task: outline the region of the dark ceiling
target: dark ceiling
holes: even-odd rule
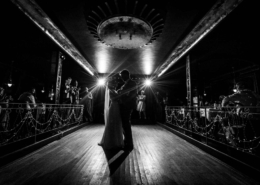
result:
[[[33,22],[39,21],[37,26],[23,13],[32,10],[40,15],[43,11],[50,18],[51,24],[55,25],[75,47],[84,60],[83,64],[90,68],[96,76],[103,73],[116,73],[125,68],[129,69],[131,73],[138,75],[157,75],[176,58],[178,59],[159,79],[171,79],[169,83],[175,84],[182,83],[185,78],[185,56],[189,54],[192,65],[192,77],[205,81],[205,82],[219,78],[226,74],[248,68],[258,69],[259,67],[257,44],[259,41],[259,33],[256,1],[250,1],[228,0],[224,1],[212,0],[203,1],[185,0],[178,1],[172,0],[162,0],[153,2],[142,0],[140,2],[147,4],[162,13],[164,24],[162,31],[158,37],[149,45],[142,48],[126,50],[113,48],[106,46],[91,34],[86,21],[86,15],[88,11],[94,9],[99,5],[103,5],[106,1],[98,0],[75,0],[71,1],[55,0],[42,0],[28,1],[12,0],[14,3],[6,3],[6,6],[9,11],[4,19],[5,30],[4,35],[5,50],[3,50],[3,61],[1,66],[8,65],[4,61],[10,62],[11,60],[20,61],[20,68],[27,65],[26,61],[35,68],[44,69],[46,61],[50,58],[48,51],[60,48],[57,44],[53,44],[53,40],[38,28],[41,22],[47,20],[43,18],[41,20],[37,19]],[[190,49],[186,51],[182,51],[192,39],[187,40],[196,26],[208,26],[200,23],[201,19],[208,15],[209,11],[217,4],[223,2],[237,6],[225,17],[204,37]],[[178,58],[173,54],[176,50],[182,52],[183,56]],[[39,62],[31,63],[30,55]],[[17,7],[23,7],[24,3],[26,8],[21,11]],[[46,56],[42,52],[38,55],[39,50],[46,51]],[[111,2],[122,2],[118,0],[111,0]],[[71,70],[82,68],[70,67]],[[213,13],[218,10],[215,6]],[[79,66],[77,60],[74,65]],[[32,75],[36,70],[31,70]]]
[[[56,0],[54,4],[52,0],[35,0],[45,12],[77,48],[90,64],[100,73],[107,73],[114,72],[116,73],[125,68],[129,69],[134,74],[152,74],[153,71],[164,62],[171,52],[185,36],[209,10],[212,7],[215,0],[210,0],[203,3],[199,3],[191,0],[173,1],[165,0],[157,1],[157,3],[151,4],[151,2],[146,0],[147,4],[165,13],[165,21],[163,30],[159,38],[150,45],[142,48],[127,50],[117,49],[108,47],[95,39],[88,29],[85,14],[89,9],[96,9],[97,5],[103,5],[106,1],[89,0],[88,1],[78,0],[68,1]],[[149,65],[151,69],[147,71],[144,66]],[[136,2],[132,0],[128,4]],[[112,0],[112,3],[117,1]]]

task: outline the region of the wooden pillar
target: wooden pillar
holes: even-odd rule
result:
[[[190,59],[189,54],[186,58],[186,78],[187,94],[187,105],[190,106],[191,106],[191,85],[190,70]]]
[[[55,98],[55,104],[59,104],[60,102],[60,95],[62,75],[62,62],[64,58],[63,54],[60,52],[59,51],[58,58],[57,72],[56,75],[57,73],[56,78],[56,83]]]

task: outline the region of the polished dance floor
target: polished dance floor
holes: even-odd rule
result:
[[[132,128],[135,148],[130,152],[124,152],[123,150],[113,151],[106,151],[96,144],[101,140],[104,129],[104,125],[89,125],[46,146],[20,159],[0,168],[0,185],[23,184],[31,184],[54,185],[65,184],[69,185],[84,184],[119,184],[128,185],[155,184],[162,185],[167,184],[171,185],[178,184],[197,184],[201,185],[208,184],[221,184],[226,185],[245,184],[259,184],[259,183],[206,153],[158,125],[133,125]]]

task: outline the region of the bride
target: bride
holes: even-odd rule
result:
[[[115,90],[115,84],[111,81],[109,82],[108,82],[106,86],[105,97],[104,114],[105,124],[105,128],[101,142],[98,144],[101,146],[105,149],[110,149],[123,148],[124,144],[123,135],[122,120],[121,122],[120,112],[117,96],[118,96],[117,92]]]

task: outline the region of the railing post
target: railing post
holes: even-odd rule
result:
[[[38,115],[38,108],[36,106],[35,110],[36,108],[36,117],[35,121],[36,119],[35,124],[35,133],[34,142],[36,143],[37,127],[37,123]],[[32,113],[32,115],[33,115],[33,114]]]
[[[205,120],[206,134],[206,144],[208,144],[207,140],[208,138],[207,137],[208,133],[207,130],[208,132],[207,125],[207,111],[206,107],[204,107],[205,115]]]

